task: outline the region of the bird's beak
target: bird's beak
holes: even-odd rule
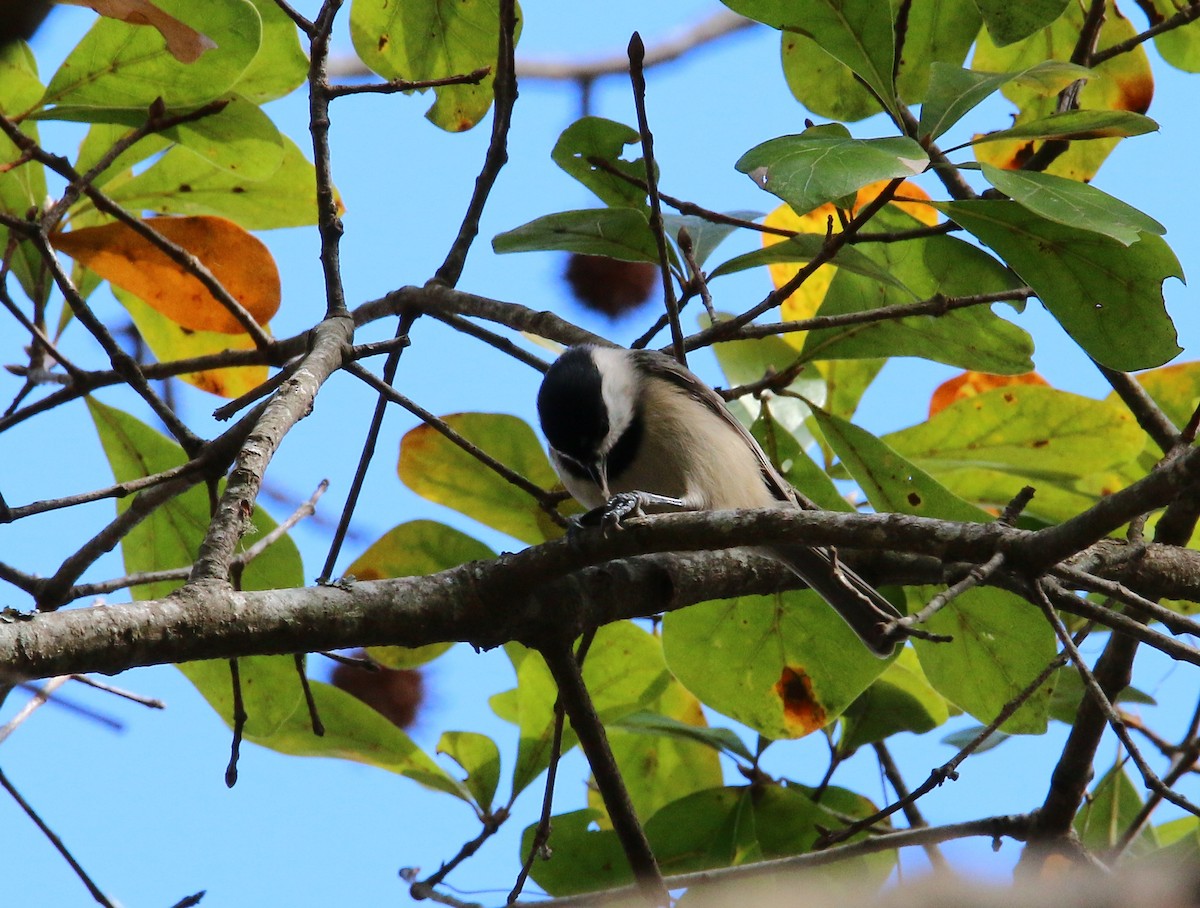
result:
[[[599,488],[604,500],[607,501],[611,498],[607,476],[607,462],[603,459],[599,459],[588,466],[593,480]]]

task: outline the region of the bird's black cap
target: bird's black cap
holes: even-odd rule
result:
[[[578,346],[569,348],[548,369],[538,395],[537,405],[542,429],[551,446],[581,464],[593,463],[598,459],[600,446],[609,432],[609,421],[603,399],[601,375],[588,347]]]

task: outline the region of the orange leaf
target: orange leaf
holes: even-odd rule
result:
[[[1032,372],[1019,375],[999,375],[972,371],[968,371],[941,384],[932,395],[929,412],[930,418],[956,401],[968,398],[999,387],[1010,385],[1035,385],[1048,386],[1048,382],[1036,372]]]
[[[120,222],[53,235],[53,245],[113,284],[131,292],[176,323],[191,330],[236,334],[245,333],[241,325],[194,276],[188,273],[155,246]],[[264,244],[235,223],[216,216],[147,218],[145,223],[198,258],[261,325],[266,323],[277,312],[280,300],[280,282],[276,264]]]

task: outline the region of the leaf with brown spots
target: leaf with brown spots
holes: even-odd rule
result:
[[[836,718],[889,663],[872,657],[832,609],[811,591],[801,590],[770,596],[748,596],[700,604],[665,615],[663,626],[663,646],[668,665],[674,675],[705,704],[771,738],[794,738],[810,733]],[[712,670],[716,661],[724,665],[720,673]]]
[[[1000,375],[971,371],[966,371],[955,377],[944,382],[935,389],[930,402],[929,413],[930,418],[951,404],[999,387],[1015,384],[1038,385],[1049,385],[1036,371],[1019,375]]]

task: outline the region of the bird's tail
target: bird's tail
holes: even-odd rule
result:
[[[828,603],[832,606],[871,651],[880,658],[890,656],[895,649],[896,637],[886,632],[887,624],[903,616],[892,603],[847,566],[838,560],[832,549],[805,546],[780,546],[770,548],[772,556],[783,562]]]

